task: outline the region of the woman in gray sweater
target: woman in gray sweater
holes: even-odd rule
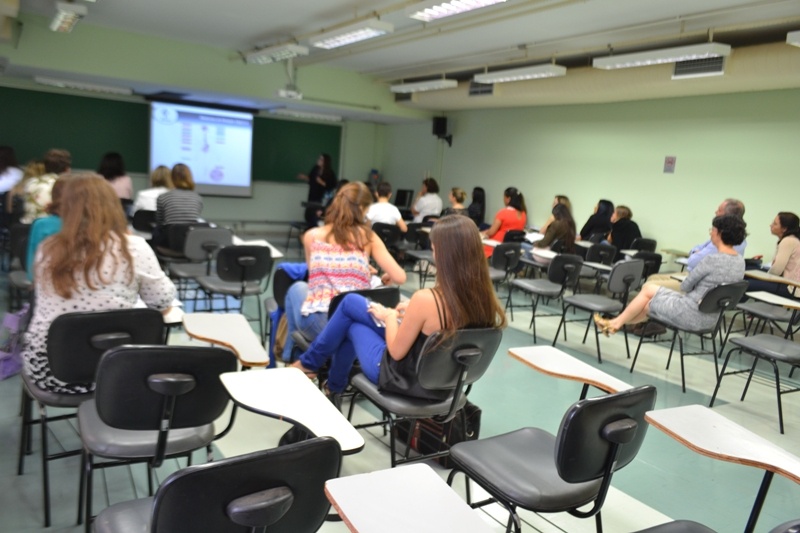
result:
[[[626,324],[642,322],[649,316],[666,319],[682,328],[691,330],[712,327],[716,319],[716,315],[699,312],[699,303],[709,290],[721,284],[739,281],[743,279],[745,267],[744,259],[732,248],[744,241],[746,224],[739,216],[725,215],[714,217],[710,233],[712,243],[716,246],[718,253],[707,256],[688,275],[681,285],[682,293],[647,282],[640,292],[620,315],[612,319],[605,319],[596,313],[594,320],[606,335],[615,333]]]

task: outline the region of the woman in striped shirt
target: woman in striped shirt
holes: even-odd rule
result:
[[[179,163],[172,168],[172,181],[174,189],[160,195],[156,201],[156,219],[157,227],[153,234],[153,246],[168,246],[166,226],[173,224],[189,223],[196,222],[200,216],[203,206],[202,198],[194,191],[195,185],[191,171],[185,164]]]

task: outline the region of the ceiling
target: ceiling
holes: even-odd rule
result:
[[[331,0],[276,1],[272,0],[99,0],[87,3],[89,14],[81,24],[91,24],[245,52],[270,45],[296,41],[305,46],[312,35],[357,19],[375,16],[394,25],[394,34],[331,51],[312,48],[309,56],[296,58],[296,67],[323,64],[364,74],[386,83],[444,76],[468,80],[473,73],[554,61],[571,68],[590,65],[592,57],[658,47],[706,42],[712,34],[714,40],[737,47],[786,41],[786,31],[800,29],[800,0],[514,0],[433,23],[423,23],[406,17],[405,9],[418,2]],[[54,0],[21,0],[20,10],[50,17],[54,12]]]

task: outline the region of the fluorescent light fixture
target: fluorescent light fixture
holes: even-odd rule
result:
[[[287,117],[330,122],[340,122],[344,119],[340,116],[318,113],[299,111],[282,108],[269,110],[270,114]]]
[[[709,58],[713,57],[728,56],[731,50],[729,45],[711,42],[702,44],[664,49],[660,49],[637,53],[597,58],[593,59],[593,67],[606,70],[672,63],[683,61]]]
[[[786,40],[787,44],[795,46],[800,47],[800,30],[789,32],[788,31]]]
[[[505,2],[507,0],[450,0],[446,1],[438,0],[433,0],[414,5],[406,9],[406,15],[411,18],[425,22],[428,22],[456,15],[490,6],[496,4]]]
[[[99,93],[122,95],[132,95],[133,91],[129,88],[109,86],[97,84],[88,83],[45,77],[36,76],[33,80],[37,83],[44,85],[61,88],[75,89]]]
[[[392,24],[373,18],[337,28],[310,38],[310,44],[315,47],[326,49],[332,49],[388,34],[394,32],[394,27]]]
[[[70,33],[78,21],[88,14],[88,8],[83,4],[79,4],[63,2],[56,2],[56,6],[57,12],[50,24],[50,31]]]
[[[504,70],[475,75],[473,79],[478,83],[491,84],[552,77],[566,76],[566,67],[554,64],[545,64],[536,66],[513,69]]]
[[[245,54],[245,60],[247,64],[251,64],[262,65],[285,60],[302,55],[308,55],[309,51],[307,47],[294,44],[284,44],[273,46],[260,49]]]
[[[410,93],[446,89],[456,88],[458,84],[457,80],[447,79],[436,79],[426,81],[400,84],[389,86],[392,93]]]

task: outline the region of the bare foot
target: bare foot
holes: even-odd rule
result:
[[[317,378],[317,374],[316,370],[312,370],[307,368],[303,366],[300,360],[296,360],[289,366],[300,369],[309,379],[313,380]]]

